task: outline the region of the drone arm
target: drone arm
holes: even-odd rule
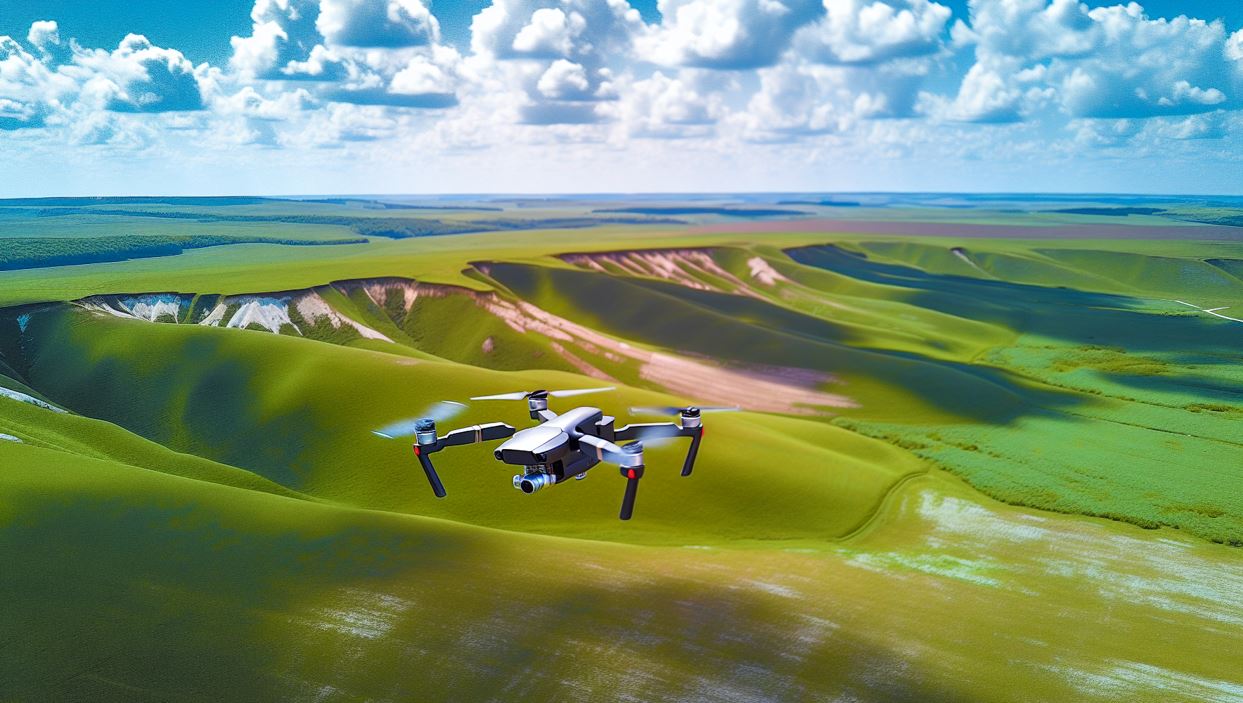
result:
[[[515,428],[504,423],[490,423],[483,425],[478,425],[453,431],[438,439],[436,452],[445,447],[459,446],[511,437],[516,432]]]
[[[433,441],[425,441],[416,443],[413,448],[422,468],[426,475],[435,495],[439,498],[445,497],[446,491],[431,461],[430,455],[447,447],[459,446],[510,437],[516,432],[515,428],[504,423],[491,423],[484,425],[478,425],[453,431]]]
[[[624,448],[610,441],[597,437],[587,435],[579,438],[580,446],[594,448],[596,459],[618,465],[622,476],[627,479],[627,483],[619,516],[620,520],[628,520],[632,517],[639,481],[642,477],[645,469],[642,445],[637,442]],[[592,452],[587,452],[589,457]]]
[[[691,443],[683,465],[681,476],[691,476],[697,456],[703,434],[703,426],[687,426],[670,423],[643,423],[628,425],[617,430],[615,435],[618,440],[633,439],[649,439],[667,437],[687,437],[691,439]]]
[[[590,457],[594,457],[596,461],[603,461],[615,464],[621,464],[625,459],[626,455],[620,446],[611,441],[590,435],[585,435],[579,438],[580,448]]]

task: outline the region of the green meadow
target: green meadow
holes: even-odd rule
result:
[[[522,208],[505,201],[431,205],[343,199],[316,201],[0,202],[0,262],[22,260],[0,279],[0,700],[859,700],[864,701],[1243,700],[1243,678],[1232,657],[1243,622],[1243,369],[1243,242],[1206,225],[1225,216],[1174,203],[1140,213],[862,208],[787,205],[800,216],[744,215],[726,200],[662,211],[636,203],[572,201]],[[435,500],[406,442],[382,439],[369,431],[440,401],[523,389],[603,386],[617,390],[581,399],[628,423],[630,405],[738,404],[744,412],[706,416],[707,433],[694,476],[678,477],[684,445],[652,447],[634,520],[616,520],[624,482],[610,467],[528,497],[483,445],[435,455],[449,497]],[[530,425],[523,404],[478,401],[440,430],[492,421]],[[943,227],[975,227],[970,237],[944,234]]]

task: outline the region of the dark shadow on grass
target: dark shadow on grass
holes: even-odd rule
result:
[[[759,299],[691,289],[657,281],[589,272],[509,263],[491,263],[486,266],[492,279],[535,305],[598,330],[630,339],[735,364],[758,364],[820,370],[833,374],[859,377],[894,386],[915,395],[927,404],[965,419],[1004,424],[1032,410],[1034,406],[1064,407],[1086,402],[1083,395],[1047,388],[1037,388],[1011,378],[1003,371],[932,359],[913,354],[857,348],[848,329]],[[831,389],[851,395],[850,385]]]
[[[443,533],[396,532],[367,525],[338,524],[336,529],[313,529],[305,516],[283,528],[280,517],[257,516],[253,525],[240,522],[236,513],[221,515],[189,498],[156,492],[124,498],[57,496],[11,506],[20,518],[0,532],[0,549],[6,564],[0,576],[0,696],[8,700],[159,701],[182,700],[296,700],[276,662],[281,653],[274,648],[300,616],[295,604],[319,593],[415,569],[427,571],[451,568],[462,543]]]
[[[1112,373],[1100,373],[1108,381],[1146,392],[1172,394],[1193,394],[1200,400],[1207,402],[1217,401],[1232,404],[1243,410],[1243,384],[1200,374],[1150,375],[1143,375]]]
[[[1223,325],[1206,317],[1155,314],[1137,310],[1143,303],[1131,297],[960,276],[932,274],[913,267],[882,263],[833,245],[789,249],[785,252],[798,263],[864,281],[906,290],[905,302],[958,317],[1007,326],[1012,329],[1086,345],[1097,344],[1123,347],[1129,350],[1180,353],[1192,348],[1208,351],[1236,351],[1243,346],[1243,325]]]
[[[303,458],[319,430],[308,418],[295,413],[272,416],[265,415],[252,387],[259,366],[220,351],[225,338],[211,334],[181,335],[177,326],[93,317],[66,304],[34,316],[26,335],[24,353],[31,385],[61,405],[83,415],[111,422],[166,447],[251,471],[294,490],[304,487]],[[141,329],[151,346],[126,342],[126,330]],[[268,373],[280,373],[280,364],[268,364]],[[97,345],[92,335],[102,335]],[[224,334],[244,333],[228,329]]]
[[[753,590],[651,575],[640,580],[615,579],[608,570],[628,568],[604,552],[593,558],[604,571],[563,563],[553,544],[520,536],[507,545],[421,523],[380,522],[311,505],[261,518],[244,510],[219,511],[219,494],[203,502],[154,492],[123,497],[48,498],[21,506],[21,519],[0,533],[6,567],[0,575],[3,693],[17,700],[303,700],[323,695],[332,700],[617,700],[825,700],[966,702],[946,687],[953,675],[846,631],[804,615],[806,604]]]

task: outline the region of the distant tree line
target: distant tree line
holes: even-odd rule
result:
[[[359,217],[344,215],[228,215],[212,213],[70,207],[36,209],[35,214],[40,217],[70,216],[116,216],[182,220],[210,223],[272,223],[339,226],[348,227],[361,236],[397,239],[467,233],[540,229],[560,229],[583,228],[613,224],[640,225],[669,224],[686,224],[683,220],[666,217],[640,217],[596,216],[549,218],[496,218],[448,222],[430,218],[383,217]]]
[[[217,235],[124,235],[87,238],[0,238],[0,270],[10,270],[120,261],[131,259],[177,255],[188,249],[254,243],[301,246],[332,245],[366,243],[364,238],[342,238],[327,240],[290,239]]]

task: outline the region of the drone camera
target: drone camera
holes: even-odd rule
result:
[[[515,488],[526,494],[532,494],[548,486],[554,485],[556,480],[553,475],[544,473],[535,472],[522,475],[515,475],[513,478],[513,484]]]

